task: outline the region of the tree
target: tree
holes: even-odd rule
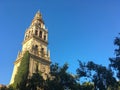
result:
[[[76,86],[79,86],[76,81],[76,79],[74,75],[70,74],[67,72],[68,66],[68,64],[64,64],[61,68],[57,63],[53,64],[51,66],[51,73],[50,71],[51,78],[48,78],[46,81],[46,89],[44,90],[63,90],[67,89],[68,90],[68,89],[73,90],[80,90],[76,88],[78,87]]]
[[[113,73],[112,70],[108,69],[104,66],[93,63],[95,62],[90,61],[86,64],[81,62],[80,60],[79,63],[80,67],[77,69],[77,73],[80,78],[83,77],[89,78],[90,81],[91,79],[91,84],[93,81],[94,85],[94,89],[97,90],[97,89],[102,90],[106,90],[109,88],[107,87],[114,86],[115,87],[117,83],[116,79],[113,77]]]
[[[115,49],[115,51],[116,57],[108,59],[110,60],[110,67],[111,67],[117,71],[117,74],[116,74],[119,80],[120,80],[120,37],[116,37],[114,41],[114,45],[115,45],[119,48]]]
[[[36,72],[35,74],[34,72],[32,76],[29,80],[28,78],[27,86],[27,90],[37,90],[39,88],[43,88],[44,86],[44,80],[40,73]]]
[[[14,90],[13,85],[9,85],[8,88],[8,90]]]
[[[94,86],[92,83],[88,82],[84,82],[81,86],[80,90],[93,90]]]

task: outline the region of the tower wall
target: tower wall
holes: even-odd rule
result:
[[[18,61],[14,63],[14,66],[12,76],[10,82],[11,85],[14,81],[15,75],[17,74],[18,68],[20,65],[21,59],[15,61]]]
[[[29,69],[28,67],[29,72],[28,77],[31,77],[34,72],[35,74],[37,68],[38,70],[38,71],[42,73],[43,78],[46,79],[48,74],[49,74],[50,70],[50,53],[47,47],[48,45],[48,32],[45,28],[44,21],[43,23],[42,17],[40,13],[41,12],[37,12],[29,28],[26,30],[24,38],[22,45],[22,51],[19,53],[18,54],[17,58],[14,64],[14,67],[12,77],[10,83],[10,84],[14,83],[14,79],[17,72],[19,72],[18,68],[20,65],[21,60],[23,56],[26,51],[29,51],[30,56],[29,61]]]
[[[39,73],[40,71],[42,75],[45,80],[50,71],[50,62],[46,61],[43,61],[45,60],[41,58],[41,59],[38,57],[31,55],[30,59],[29,70],[29,76],[31,77],[33,73],[36,73],[36,69],[38,69]]]

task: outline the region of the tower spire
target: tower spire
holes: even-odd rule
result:
[[[42,16],[39,10],[38,10],[34,18],[35,19],[42,19]]]
[[[42,15],[39,10],[38,10],[34,17],[33,21],[37,20],[44,24],[44,22],[42,18]]]
[[[44,22],[42,18],[42,13],[41,15],[40,11],[37,11],[37,12],[34,17],[32,21],[32,23],[30,27],[34,25],[37,25],[41,27],[42,28],[46,27],[44,26]]]

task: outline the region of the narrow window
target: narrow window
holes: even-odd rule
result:
[[[44,48],[41,48],[41,52],[43,53],[44,52]]]
[[[35,50],[38,50],[38,46],[36,44],[35,46]]]
[[[38,68],[39,66],[37,62],[36,64],[36,70],[35,70],[38,74],[39,69]]]
[[[44,35],[44,40],[46,40],[46,35]]]
[[[44,57],[44,48],[41,48],[41,56]]]
[[[35,31],[35,35],[38,35],[38,31],[36,29]]]
[[[42,37],[42,31],[40,31],[39,36],[41,39]]]

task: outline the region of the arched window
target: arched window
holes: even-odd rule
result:
[[[44,48],[41,48],[41,56],[44,57]]]
[[[33,48],[33,53],[36,55],[38,55],[38,45],[34,45]]]
[[[35,35],[38,35],[38,31],[36,29],[35,31]]]
[[[35,50],[38,50],[38,45],[35,45]]]
[[[41,48],[41,52],[44,52],[44,48]]]
[[[42,37],[42,31],[40,31],[39,36],[41,39]]]
[[[46,40],[46,35],[44,35],[44,40]]]
[[[36,71],[35,69],[36,73],[38,73],[39,69],[39,66],[37,62],[36,65]]]

